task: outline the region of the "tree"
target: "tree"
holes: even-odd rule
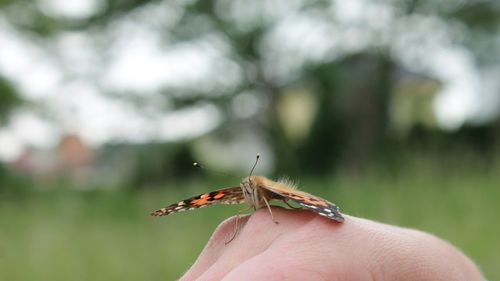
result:
[[[214,129],[214,133],[224,139],[231,139],[243,129],[250,128],[260,133],[275,154],[275,173],[304,171],[328,174],[337,167],[342,166],[355,171],[364,169],[379,149],[391,143],[389,112],[391,93],[398,73],[413,66],[417,72],[430,73],[425,61],[429,59],[429,45],[460,46],[473,53],[479,64],[497,63],[499,43],[490,38],[499,33],[500,7],[493,1],[483,1],[465,4],[461,1],[377,1],[366,5],[366,12],[354,23],[344,19],[345,15],[336,13],[342,3],[334,1],[192,1],[188,2],[154,1],[109,1],[93,15],[83,20],[50,16],[34,7],[32,15],[36,20],[16,26],[48,40],[58,33],[70,30],[86,32],[92,35],[99,46],[103,48],[114,39],[109,30],[120,21],[146,22],[163,41],[165,52],[184,47],[196,48],[202,53],[216,53],[207,81],[182,85],[165,84],[160,93],[169,105],[165,110],[175,111],[207,104],[213,105],[222,116],[220,124]],[[318,104],[308,137],[296,144],[287,133],[280,114],[280,104],[289,90],[301,86]],[[235,111],[234,102],[244,94],[259,102],[251,116],[241,116]],[[133,93],[102,88],[109,95],[135,103],[139,109],[142,105]],[[154,10],[164,10],[169,18],[152,20]],[[354,35],[359,37],[354,45],[347,40]]]

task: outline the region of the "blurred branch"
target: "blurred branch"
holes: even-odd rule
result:
[[[448,14],[447,16],[460,20],[462,22],[472,29],[482,29],[486,31],[493,32],[498,32],[500,25],[500,2],[496,1],[472,1],[466,3],[458,9]]]
[[[13,85],[10,81],[0,76],[0,122],[4,122],[8,117],[11,112],[17,107],[22,104],[22,100],[19,95],[17,91]]]
[[[420,0],[410,0],[407,6],[406,10],[406,14],[413,14],[417,7],[417,5],[419,1]]]
[[[86,29],[96,27],[101,27],[106,25],[113,21],[130,13],[139,8],[155,3],[162,1],[160,0],[108,0],[107,3],[101,5],[105,8],[103,9],[95,15],[91,17],[86,20],[72,26],[73,29]]]

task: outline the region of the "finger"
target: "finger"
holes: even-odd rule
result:
[[[334,236],[339,230],[341,224],[336,223],[326,218],[317,215],[309,211],[304,211],[273,209],[275,216],[283,227],[264,249],[253,255],[249,255],[235,266],[229,265],[223,261],[225,256],[234,257],[226,252],[211,269],[202,275],[202,280],[316,280],[336,280],[330,271],[335,260],[327,259],[331,254],[330,248],[323,245],[318,246],[315,236],[316,231],[323,234],[327,233]],[[250,240],[245,240],[245,234],[239,237],[254,246],[251,238],[257,235],[249,233],[252,228],[258,234],[258,226],[252,225],[252,217],[246,227]],[[352,280],[369,280],[366,274],[360,278]],[[273,232],[274,228],[269,226],[266,233]],[[255,223],[263,220],[256,217]],[[220,273],[225,269],[230,269],[229,271]],[[353,276],[358,276],[358,273],[353,273]]]
[[[246,261],[266,251],[276,240],[280,240],[288,235],[293,234],[294,230],[299,228],[313,217],[310,212],[304,211],[289,210],[278,207],[272,207],[273,214],[279,225],[273,222],[267,209],[262,208],[253,213],[248,220],[245,226],[234,240],[223,250],[221,255],[213,265],[205,272],[200,276],[200,280],[220,280],[228,273]]]
[[[211,237],[202,251],[198,257],[195,262],[180,280],[195,280],[216,262],[222,254],[226,247],[226,242],[231,236],[237,219],[236,215],[227,219],[220,224],[215,230]],[[239,216],[238,223],[242,229],[248,220],[249,216]]]
[[[293,269],[303,267],[312,274],[323,274],[325,269],[329,269],[331,274],[338,277],[338,280],[449,280],[481,280],[481,273],[474,264],[459,251],[448,243],[432,235],[419,231],[389,225],[346,215],[345,222],[337,227],[320,218],[315,219],[300,229],[286,241],[282,241],[283,249],[274,249],[279,252],[288,254],[279,261]],[[236,272],[234,276],[241,275],[249,276],[253,273]],[[282,272],[288,270],[285,265],[277,272]],[[288,257],[296,257],[288,261]],[[300,264],[294,264],[299,260]]]
[[[315,257],[313,263],[309,260],[305,260],[300,256],[295,256],[289,252],[276,249],[272,251],[268,250],[246,261],[225,276],[222,280],[227,281],[262,280],[287,280],[291,281],[314,280],[340,280],[332,269],[331,263],[327,260],[321,259],[319,255]],[[360,272],[352,272],[351,278],[346,280],[371,280],[367,274],[363,278],[358,278]]]

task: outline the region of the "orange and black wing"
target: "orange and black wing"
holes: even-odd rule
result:
[[[240,204],[245,202],[244,196],[242,191],[239,186],[235,187],[226,188],[207,193],[202,194],[170,205],[155,211],[150,214],[153,216],[161,216],[168,215],[172,213],[195,209],[215,204]]]
[[[339,207],[332,203],[322,198],[313,195],[306,192],[300,191],[292,188],[288,188],[282,184],[274,185],[262,187],[267,190],[281,197],[284,201],[291,200],[310,210],[319,214],[326,217],[339,222],[343,222],[344,218],[340,212]]]

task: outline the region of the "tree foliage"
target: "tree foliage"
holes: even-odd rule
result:
[[[342,26],[338,15],[333,13],[338,3],[334,1],[257,1],[250,3],[243,1],[187,1],[183,2],[131,0],[127,1],[105,0],[96,13],[85,19],[53,17],[28,3],[23,4],[31,7],[33,20],[22,23],[10,17],[12,23],[43,38],[49,38],[58,32],[78,30],[95,34],[107,34],[107,29],[122,19],[134,18],[139,10],[153,7],[170,10],[173,19],[167,23],[154,23],[156,32],[162,35],[165,51],[185,45],[195,46],[202,52],[222,48],[222,62],[214,67],[214,81],[205,85],[164,86],[161,93],[172,111],[208,104],[215,106],[223,117],[214,134],[226,140],[240,133],[241,128],[251,128],[260,133],[275,153],[276,173],[304,171],[327,174],[339,166],[355,171],[364,169],[376,157],[386,154],[398,139],[391,132],[391,94],[402,76],[413,72],[395,54],[399,43],[409,47],[402,52],[414,53],[418,64],[426,54],[421,54],[420,45],[433,44],[434,37],[427,37],[436,23],[442,24],[450,35],[450,45],[462,47],[471,52],[479,65],[499,60],[498,41],[487,38],[499,33],[500,19],[500,6],[494,1],[467,2],[459,1],[375,1],[370,7],[376,9],[380,4],[394,15],[388,26],[379,27],[377,21],[366,26],[366,45],[357,49],[336,50],[308,48],[309,34],[299,30],[300,25],[290,25],[289,37],[296,32],[303,37],[298,46],[281,45],[272,39],[285,21],[309,19],[313,24],[312,29],[324,28],[327,32],[323,33],[325,41],[330,42],[335,35],[329,31],[338,28],[351,28],[353,34],[358,31],[355,26]],[[295,88],[304,88],[317,104],[307,137],[298,143],[287,134],[285,121],[280,117],[280,107],[284,97]],[[261,104],[251,116],[240,117],[232,104],[243,94],[250,95]],[[237,81],[229,84],[221,82],[230,71],[239,73]],[[127,93],[112,93],[118,98],[127,98]],[[95,36],[104,45],[111,40]],[[415,76],[427,78],[424,70]],[[5,115],[6,110],[0,107],[0,114]],[[4,6],[15,5],[7,2]],[[416,44],[408,44],[412,39]],[[290,50],[281,50],[283,46]]]
[[[15,108],[21,104],[21,99],[18,93],[15,88],[10,81],[0,76],[0,126],[4,122],[9,115]]]

